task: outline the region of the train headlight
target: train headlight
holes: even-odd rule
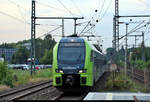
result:
[[[79,70],[79,73],[83,73],[83,70]]]
[[[63,70],[57,69],[56,68],[56,73],[63,73]]]
[[[83,70],[79,70],[79,73],[86,73],[88,71],[85,69],[81,69]]]
[[[63,70],[59,70],[60,73],[63,73]]]

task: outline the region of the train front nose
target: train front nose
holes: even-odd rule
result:
[[[63,73],[64,73],[63,77],[63,81],[64,85],[71,86],[76,86],[76,85],[79,81],[78,80],[80,76],[78,73],[79,71],[78,67],[65,67],[67,68],[63,68]]]
[[[74,86],[75,82],[75,77],[71,76],[73,75],[68,75],[65,80],[65,84],[70,86]]]

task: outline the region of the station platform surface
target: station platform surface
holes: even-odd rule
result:
[[[88,95],[83,99],[86,100],[137,100],[146,101],[150,101],[150,94],[148,93],[137,93],[123,92],[89,92]]]

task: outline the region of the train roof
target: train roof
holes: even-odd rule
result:
[[[86,41],[93,50],[103,55],[103,53],[102,53],[96,49],[96,47],[88,41],[86,39]]]

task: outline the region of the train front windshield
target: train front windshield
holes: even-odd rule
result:
[[[58,51],[58,63],[61,64],[80,64],[84,63],[85,59],[85,48],[84,43],[60,43]]]

